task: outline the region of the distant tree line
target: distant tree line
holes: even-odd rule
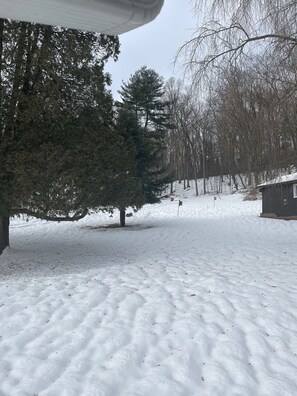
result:
[[[221,70],[218,80],[210,86],[206,96],[203,100],[179,81],[171,80],[167,83],[166,93],[171,102],[171,109],[170,113],[174,127],[167,135],[167,160],[176,180],[184,180],[186,188],[189,180],[219,175],[230,175],[239,181],[242,174],[249,175],[249,185],[257,185],[261,179],[273,177],[275,171],[290,172],[291,167],[297,167],[297,64],[285,65],[274,74],[270,64],[265,63],[266,60],[254,58],[254,62],[236,67],[229,66]]]
[[[245,184],[241,178],[242,173],[248,176],[248,185],[256,186],[260,179],[273,177],[275,172],[288,172],[297,165],[297,70],[296,1],[264,1],[260,3],[252,0],[245,0],[238,2],[230,0],[204,2],[194,0],[195,10],[200,16],[203,9],[204,22],[199,24],[193,38],[180,49],[178,60],[182,60],[191,82],[190,86],[184,86],[180,81],[172,80],[167,83],[166,93],[171,100],[171,115],[174,127],[167,137],[167,160],[176,180],[184,180],[185,188],[191,179],[206,178],[210,176],[228,174],[233,180],[235,187],[239,183]]]

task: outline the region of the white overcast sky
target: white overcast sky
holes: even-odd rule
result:
[[[175,55],[179,47],[185,42],[190,39],[194,31],[196,23],[191,11],[191,1],[187,0],[165,0],[165,3],[158,17],[152,22],[142,27],[130,32],[120,35],[121,53],[117,62],[109,62],[106,69],[112,76],[113,83],[111,88],[115,97],[123,81],[126,82],[132,74],[142,66],[145,65],[153,69],[167,80],[172,76],[181,76],[181,71],[173,68],[173,63]]]

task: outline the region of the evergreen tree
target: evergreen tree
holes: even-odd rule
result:
[[[141,175],[139,171],[139,148],[141,144],[141,137],[139,124],[134,114],[128,109],[123,108],[118,111],[116,123],[116,130],[117,134],[121,140],[121,144],[118,157],[119,161],[118,168],[119,170],[112,186],[113,192],[109,195],[113,197],[112,205],[120,209],[120,222],[121,226],[125,226],[125,211],[127,207],[131,207],[135,210],[140,209],[145,202],[145,197],[142,185]]]
[[[122,105],[128,108],[135,113],[136,118],[145,131],[150,131],[151,138],[160,139],[161,144],[165,133],[165,132],[169,126],[168,103],[165,99],[164,79],[152,69],[148,69],[145,65],[133,74],[127,83],[124,83],[119,92],[122,100]]]
[[[109,57],[117,58],[119,47],[117,38],[89,33],[27,23],[19,23],[1,19],[0,28],[0,108],[1,112],[0,139],[0,253],[9,243],[9,216],[24,213],[44,219],[61,221],[68,220],[76,220],[84,216],[93,202],[94,189],[98,194],[112,178],[114,169],[108,165],[113,157],[111,152],[115,134],[112,126],[113,120],[112,97],[105,87],[110,77],[104,74],[104,64]],[[102,197],[97,194],[96,208],[106,197],[102,192]],[[97,184],[101,185],[101,189],[93,186]]]
[[[125,191],[122,195],[122,199],[117,206],[121,212],[121,222],[124,226],[124,215],[126,207],[131,206],[137,209],[147,203],[156,203],[160,201],[160,195],[169,180],[167,173],[162,164],[164,148],[164,139],[169,126],[168,104],[164,98],[164,83],[162,78],[153,70],[146,67],[141,67],[130,79],[127,83],[124,83],[120,92],[122,102],[118,104],[117,132],[123,139],[125,148],[122,155],[129,157],[132,165],[125,177],[121,179],[122,184],[126,179],[127,187],[118,190]]]

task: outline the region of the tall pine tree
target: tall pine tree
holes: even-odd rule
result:
[[[130,152],[134,159],[133,169],[128,172],[127,185],[122,202],[118,207],[121,213],[121,224],[124,225],[125,209],[128,206],[139,208],[146,203],[155,203],[159,202],[161,193],[166,185],[169,181],[168,173],[162,164],[162,159],[164,147],[164,141],[167,130],[170,128],[168,111],[169,107],[164,97],[164,81],[155,71],[146,67],[142,67],[124,84],[119,92],[122,100],[118,105],[117,130],[118,134],[123,137],[125,148],[122,153]]]

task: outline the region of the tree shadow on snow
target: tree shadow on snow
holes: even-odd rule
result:
[[[139,238],[129,237],[129,232],[143,231],[159,227],[152,225],[139,224],[120,227],[115,224],[110,224],[106,226],[98,225],[86,225],[79,228],[90,231],[84,234],[80,240],[77,233],[72,240],[71,234],[66,238],[61,238],[60,234],[51,233],[49,238],[40,236],[36,242],[30,236],[26,240],[20,239],[12,240],[12,247],[5,250],[0,261],[0,280],[22,278],[51,277],[70,274],[76,274],[98,269],[103,268],[111,267],[115,265],[128,265],[135,259],[135,255],[141,256],[142,252],[141,245],[145,239],[140,232]],[[102,232],[102,238],[98,237],[98,231]]]
[[[82,228],[86,228],[92,230],[102,230],[104,231],[112,229],[118,229],[124,231],[138,231],[155,228],[157,226],[151,225],[138,224],[126,225],[125,227],[121,227],[118,223],[112,223],[114,224],[98,225],[87,225],[82,227]]]

